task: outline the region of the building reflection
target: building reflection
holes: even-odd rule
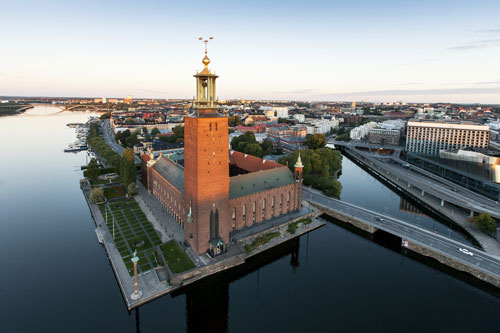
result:
[[[422,216],[427,216],[425,213],[415,206],[410,202],[402,197],[400,197],[400,204],[399,209],[400,211],[409,213]]]
[[[263,253],[248,259],[245,264],[204,279],[171,294],[172,298],[182,295],[186,295],[186,332],[227,332],[229,325],[228,321],[229,301],[230,297],[229,292],[229,286],[232,282],[242,278],[254,272],[258,273],[261,268],[289,255],[290,255],[290,264],[294,273],[299,266],[299,259],[300,239],[296,238]],[[256,287],[256,295],[259,291],[259,277],[258,275]],[[137,331],[140,333],[138,311],[137,313]]]

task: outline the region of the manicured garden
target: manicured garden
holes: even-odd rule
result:
[[[247,253],[252,252],[255,248],[259,246],[259,242],[261,246],[267,243],[274,238],[280,236],[280,232],[278,231],[274,231],[276,232],[270,232],[265,234],[260,237],[261,238],[257,237],[250,243],[245,245],[245,249]]]
[[[139,272],[146,272],[160,265],[155,252],[155,247],[160,245],[161,241],[153,227],[135,200],[131,199],[125,199],[115,200],[98,206],[107,224],[109,230],[113,235],[113,220],[114,222],[114,238],[115,244],[130,274],[133,275],[133,264],[131,260],[134,250],[137,250],[137,254],[139,258],[138,266]]]
[[[309,218],[304,218],[306,219],[301,219],[299,220],[288,224],[287,228],[287,232],[291,234],[295,234],[299,224],[302,223],[305,225],[307,225],[311,223],[313,221]]]
[[[118,186],[104,187],[104,195],[108,200],[116,198],[124,197],[126,196],[126,192],[124,186],[122,185],[116,185]]]
[[[174,273],[180,273],[186,271],[195,267],[195,266],[191,260],[187,255],[174,240],[172,240],[160,246],[160,249],[170,269]]]

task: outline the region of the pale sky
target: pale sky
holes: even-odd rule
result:
[[[193,73],[202,69],[203,45],[197,38],[215,36],[209,46],[210,68],[219,75],[217,91],[220,98],[369,101],[500,103],[500,1],[438,1],[358,1],[188,1],[52,1],[0,0],[0,95],[41,96],[124,97],[129,94],[139,98],[191,98],[195,92]]]

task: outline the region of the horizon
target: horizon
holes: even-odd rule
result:
[[[214,36],[208,47],[211,70],[221,76],[218,82],[219,99],[318,101],[349,101],[472,104],[500,104],[500,67],[496,58],[500,45],[500,28],[496,16],[500,3],[487,0],[470,3],[466,1],[423,1],[411,4],[387,0],[376,4],[363,0],[348,3],[316,1],[306,4],[296,1],[255,2],[234,4],[219,0],[203,11],[203,2],[177,3],[116,1],[84,3],[49,1],[42,4],[30,0],[4,4],[4,18],[0,26],[10,34],[4,37],[4,60],[0,66],[0,96],[52,96],[84,98],[90,96],[114,96],[157,99],[191,99],[194,93],[194,73],[202,68],[203,46],[196,38]]]

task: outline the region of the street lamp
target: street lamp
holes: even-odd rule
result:
[[[139,291],[138,288],[137,266],[137,261],[138,263],[139,259],[137,256],[137,250],[135,250],[131,259],[134,265],[134,291],[131,295],[131,299],[136,300],[142,297],[142,291]]]

